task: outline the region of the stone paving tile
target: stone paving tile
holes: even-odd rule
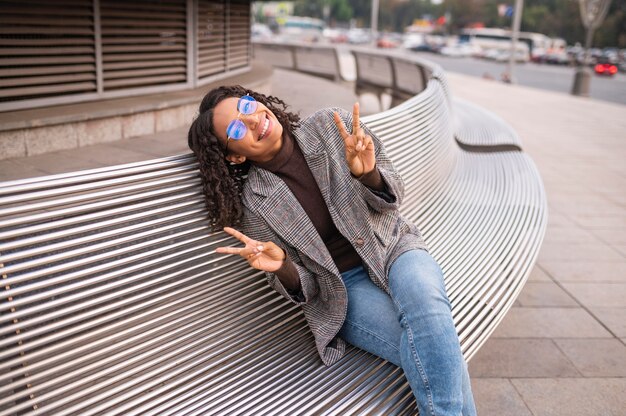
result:
[[[576,307],[580,306],[577,302],[555,283],[551,282],[527,282],[524,287],[517,300],[518,300],[520,306],[564,306],[562,307],[572,306]]]
[[[619,252],[626,257],[626,244],[620,244],[612,246]]]
[[[97,144],[99,145],[88,146],[84,147],[82,153],[84,157],[95,162],[108,166],[148,160],[154,157],[146,153],[123,149],[107,144]]]
[[[535,265],[530,274],[528,280],[528,282],[552,282],[552,280],[548,274],[540,267],[536,264]]]
[[[512,307],[503,320],[493,333],[492,337],[497,338],[612,338],[611,334],[586,311],[581,308],[527,307]]]
[[[626,283],[626,261],[620,262],[603,262],[581,261],[553,261],[545,260],[540,262],[540,265],[551,277],[560,282],[585,282]]]
[[[608,192],[602,192],[603,195],[608,199],[623,206],[626,206],[626,196],[624,193]]]
[[[162,132],[156,133],[150,136],[154,140],[169,144],[178,147],[183,146],[190,151],[187,145],[188,141],[187,136],[189,127],[185,126],[180,128],[169,131]]]
[[[549,212],[548,218],[548,222],[547,227],[571,227],[577,225],[565,215],[557,213]]]
[[[590,307],[591,313],[618,337],[626,337],[626,308],[617,308],[595,307]]]
[[[576,244],[552,243],[544,243],[541,248],[538,258],[538,262],[559,260],[570,261],[622,261],[626,260],[622,254],[618,252],[609,245],[597,242],[587,242]]]
[[[572,215],[572,219],[576,220],[576,215],[588,216],[609,215],[622,215],[626,214],[626,209],[622,206],[596,193],[591,194],[587,192],[583,193],[576,193],[554,192],[548,195],[548,200],[550,207],[568,215]],[[601,178],[602,173],[598,174]]]
[[[610,215],[575,215],[569,216],[573,221],[579,225],[588,228],[597,228],[620,227],[626,227],[626,215],[622,214],[618,214]]]
[[[180,128],[168,131],[156,133],[149,136],[151,143],[157,143],[165,148],[169,148],[172,154],[190,153],[192,151],[188,148],[187,141],[187,135],[188,127],[185,126]],[[131,144],[133,140],[140,139],[142,138],[131,139]]]
[[[626,347],[619,339],[554,339],[555,343],[581,373],[586,377],[612,377],[610,376],[622,377],[626,377]]]
[[[482,346],[469,363],[469,372],[472,379],[488,377],[576,377],[581,375],[574,366],[550,339],[501,339],[491,338]]]
[[[596,242],[601,243],[602,241],[599,237],[595,236],[591,231],[576,226],[566,227],[561,227],[551,226],[547,228],[544,240],[544,244],[553,245],[557,243],[578,244],[585,244],[591,242]]]
[[[575,183],[567,178],[563,178],[559,181],[551,181],[543,177],[544,181],[544,185],[546,192],[548,196],[554,193],[561,192],[570,192],[572,193],[579,192],[581,189],[580,185]],[[545,161],[539,161],[535,154],[528,152],[529,148],[524,148],[525,152],[530,154],[534,161],[539,164],[543,163],[545,164],[552,163],[554,162],[549,160]],[[550,214],[551,216],[554,212],[563,214],[558,210],[557,211],[557,206],[550,206]]]
[[[535,416],[624,416],[626,407],[626,378],[586,378],[538,379],[511,379],[512,383],[520,393],[524,401]]]
[[[286,70],[280,69],[274,69],[271,82],[272,88],[272,95],[279,97],[289,105],[288,111],[300,112],[301,117],[305,117],[322,108],[335,106],[350,110],[357,99],[356,95],[351,91],[344,87],[338,86],[327,80],[316,78]],[[362,111],[364,115],[371,112],[372,107],[367,97],[362,104]],[[378,104],[373,111],[379,112]],[[316,97],[315,100],[308,99],[307,97]],[[298,84],[298,88],[294,88],[294,84]]]
[[[478,415],[485,416],[500,416],[504,415],[511,416],[533,416],[524,403],[521,397],[517,392],[509,380],[504,378],[476,378],[471,380],[472,388],[473,393]]]
[[[42,176],[46,176],[46,172],[27,164],[23,163],[24,158],[17,158],[15,159],[10,159],[0,160],[0,182],[17,180]]]
[[[617,189],[622,189],[626,188],[626,183],[620,174],[613,173],[608,170],[599,167],[594,169],[589,169],[586,171],[576,173],[574,172],[570,172],[564,173],[570,177],[568,178],[578,184],[583,188],[593,189],[596,193],[601,194],[604,192],[612,193]]]
[[[562,283],[565,289],[580,302],[585,306],[610,307],[617,307],[621,308],[626,307],[626,283]]]
[[[30,165],[49,174],[56,174],[77,171],[105,166],[105,164],[88,159],[84,155],[79,149],[72,149],[67,151],[48,153],[23,159],[23,163]]]
[[[109,143],[109,145],[119,148],[147,154],[151,158],[165,157],[190,152],[186,143],[183,143],[179,140],[173,140],[169,143],[162,140],[156,140],[151,137],[141,137],[139,138],[127,139]]]

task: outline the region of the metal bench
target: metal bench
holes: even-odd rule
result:
[[[357,75],[355,86],[355,92],[359,95],[369,91],[377,95],[382,104],[382,93],[391,95],[391,107],[396,106],[422,91],[429,77],[438,78],[442,83],[446,95],[451,102],[452,119],[454,134],[460,146],[469,151],[498,151],[521,150],[521,142],[515,131],[497,116],[467,101],[451,97],[445,76],[441,70],[437,69],[435,73],[431,73],[431,68],[438,68],[435,64],[417,57],[394,52],[382,52],[374,50],[354,47],[351,51],[356,63]]]
[[[354,89],[356,94],[372,93],[377,96],[382,109],[383,94],[391,95],[391,108],[424,91],[428,78],[439,75],[432,73],[431,68],[438,67],[427,60],[390,51],[378,51],[366,48],[352,47],[347,51],[354,59],[356,74]],[[521,142],[515,131],[497,116],[471,103],[457,98],[449,97],[452,103],[454,134],[460,146],[469,151],[496,151],[521,150]],[[293,43],[285,44],[277,44],[269,42],[254,42],[254,52],[256,57],[277,67],[289,69],[345,83],[350,83],[341,64],[340,51],[333,46],[305,45]],[[445,76],[441,76],[441,80],[448,95]]]
[[[412,393],[399,368],[353,347],[337,365],[327,369],[321,362],[300,310],[269,288],[262,273],[249,268],[239,258],[216,255],[213,250],[220,245],[236,243],[224,233],[209,233],[195,158],[189,154],[143,162],[0,184],[0,264],[4,284],[0,343],[0,416],[21,413],[66,414],[243,414],[266,415],[320,414],[371,414],[404,415],[417,413]],[[516,298],[532,268],[545,231],[547,210],[541,179],[532,160],[521,151],[467,152],[454,139],[451,103],[440,68],[432,67],[424,90],[398,106],[362,119],[382,139],[407,185],[403,212],[419,225],[436,258],[442,266],[463,353],[469,360],[494,330]]]

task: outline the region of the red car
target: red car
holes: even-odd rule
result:
[[[599,63],[594,66],[594,72],[599,75],[613,76],[617,73],[618,69],[616,65],[609,63]]]

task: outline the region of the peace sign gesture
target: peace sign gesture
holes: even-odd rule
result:
[[[244,234],[230,227],[225,227],[224,231],[236,238],[240,241],[245,244],[245,248],[229,247],[219,247],[214,250],[218,253],[229,254],[237,254],[244,258],[253,268],[264,271],[270,272],[274,272],[280,268],[286,258],[286,253],[273,242],[259,242],[250,238]]]
[[[346,154],[346,159],[352,175],[359,177],[372,171],[375,167],[376,162],[375,157],[375,148],[371,136],[365,134],[364,130],[360,127],[359,120],[359,104],[357,101],[353,108],[353,123],[351,133],[348,132],[341,118],[337,112],[334,112],[334,120],[344,141]]]

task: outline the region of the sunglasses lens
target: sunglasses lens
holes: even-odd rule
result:
[[[238,111],[243,114],[251,114],[255,112],[257,108],[258,103],[257,102],[254,98],[248,95],[241,97],[238,102]]]
[[[242,139],[245,136],[247,129],[245,125],[241,120],[237,119],[230,122],[227,128],[227,137],[230,137],[231,139],[238,140]]]

